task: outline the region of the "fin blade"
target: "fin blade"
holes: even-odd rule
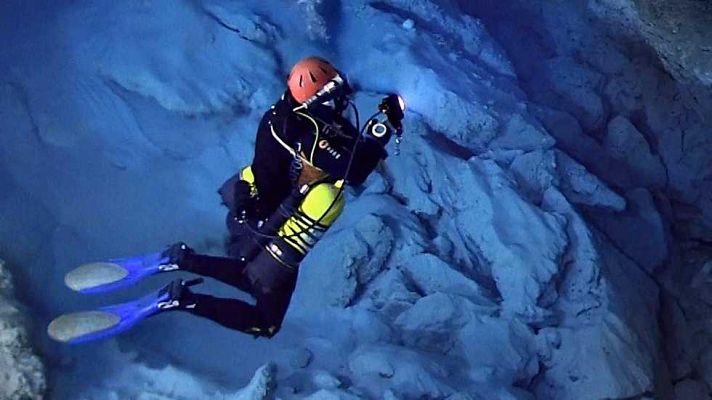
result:
[[[50,337],[57,341],[65,343],[78,343],[103,337],[111,333],[109,332],[120,326],[121,320],[120,316],[109,312],[101,311],[87,311],[62,315],[53,320],[48,326],[47,331]]]
[[[65,275],[65,282],[66,286],[75,291],[80,292],[99,288],[119,282],[129,276],[130,272],[120,264],[109,262],[98,262],[92,263],[84,264],[76,268]]]

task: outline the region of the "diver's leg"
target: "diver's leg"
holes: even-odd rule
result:
[[[252,334],[258,334],[263,324],[260,314],[255,306],[240,300],[234,299],[220,298],[204,294],[195,293],[194,297],[196,304],[195,308],[187,310],[193,314],[209,319],[227,328],[236,330]]]
[[[198,254],[184,243],[180,242],[170,247],[165,253],[173,264],[177,265],[178,269],[213,278],[227,284],[238,288],[241,290],[249,292],[249,286],[244,278],[244,270],[247,263],[242,259]]]
[[[252,305],[243,301],[235,299],[220,298],[208,295],[196,293],[192,296],[196,307],[186,310],[194,314],[209,319],[225,327],[258,336],[272,337],[279,331],[290,301],[294,286],[282,288],[278,291],[262,294],[258,297],[256,305]]]
[[[256,304],[252,305],[242,301],[234,299],[217,298],[209,295],[195,294],[196,307],[188,311],[200,316],[210,319],[223,326],[258,336],[271,337],[279,331],[296,284],[297,276],[296,271],[286,269],[277,263],[271,256],[261,253],[249,266],[250,271],[246,273],[250,281],[249,287],[254,288],[251,293],[256,299]],[[255,276],[259,272],[263,272],[259,276]]]
[[[198,254],[186,254],[179,263],[180,269],[204,276],[213,278],[229,285],[236,287],[241,290],[249,292],[249,287],[246,283],[244,277],[243,272],[246,265],[245,261],[239,259]]]
[[[294,291],[296,283],[296,272],[294,278],[285,285],[271,292],[257,295],[256,307],[263,323],[259,332],[260,335],[271,337],[277,333],[280,329],[291,300],[292,295]]]
[[[298,269],[287,268],[264,250],[247,267],[245,273],[254,289],[253,295],[256,300],[255,307],[262,323],[255,334],[270,337],[278,332],[290,303],[291,297],[296,285]]]

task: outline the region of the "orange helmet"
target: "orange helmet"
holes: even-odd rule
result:
[[[338,75],[338,71],[327,61],[319,57],[311,56],[301,60],[294,65],[289,75],[287,82],[289,90],[292,95],[299,103],[303,103],[310,98],[319,92],[327,83]]]

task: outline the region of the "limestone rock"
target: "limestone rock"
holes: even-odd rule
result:
[[[24,320],[20,306],[14,301],[14,291],[9,272],[1,259],[0,261],[0,372],[0,398],[10,400],[38,399],[42,397],[46,387],[43,364],[34,353],[29,341],[28,333],[24,325]]]

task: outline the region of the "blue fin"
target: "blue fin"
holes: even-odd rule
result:
[[[178,299],[179,297],[175,291],[179,286],[188,287],[203,283],[202,277],[187,282],[179,279],[158,291],[133,301],[101,308],[91,311],[86,311],[61,315],[52,321],[46,330],[51,338],[62,343],[79,344],[115,336],[130,329],[143,320],[164,311],[175,309],[180,306]]]
[[[83,293],[102,293],[129,286],[148,276],[164,271],[179,269],[176,265],[169,264],[169,259],[160,252],[145,255],[111,260],[104,262],[91,263],[82,265],[67,273],[65,277],[65,284],[71,289]]]
[[[128,330],[141,321],[161,311],[159,304],[169,299],[169,293],[158,294],[155,293],[137,300],[103,308],[93,311],[86,311],[61,315],[50,323],[47,330],[50,337],[60,342],[72,344],[78,344],[114,336]]]

